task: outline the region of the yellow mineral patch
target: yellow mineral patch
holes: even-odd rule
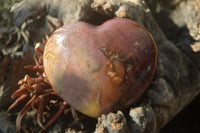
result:
[[[79,109],[77,110],[80,111],[82,113],[94,118],[98,118],[96,117],[100,116],[100,110],[97,104],[96,105],[96,100],[95,100],[91,101],[91,102],[86,104]]]
[[[122,80],[120,77],[114,77],[113,80],[115,83],[120,84]]]
[[[113,78],[116,74],[115,72],[109,71],[108,70],[107,75]]]

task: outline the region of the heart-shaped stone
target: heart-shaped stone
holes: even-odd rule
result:
[[[128,19],[112,19],[99,26],[95,26],[82,22],[78,22],[63,26],[54,32],[49,39],[45,47],[44,56],[43,55],[45,72],[51,84],[64,100],[76,109],[85,114],[92,117],[97,117],[103,113],[115,112],[119,109],[123,109],[129,106],[139,98],[140,98],[152,80],[154,75],[157,61],[157,51],[155,42],[147,30],[133,21]]]

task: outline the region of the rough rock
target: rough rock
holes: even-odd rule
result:
[[[125,132],[123,133],[127,132],[127,133],[131,131],[128,130],[127,123],[126,119],[121,111],[116,112],[118,113],[109,113],[108,115],[104,115],[104,113],[98,120],[98,122],[97,127],[95,133],[103,133],[107,132],[114,133],[120,133]]]
[[[13,6],[11,11],[14,12],[14,19],[16,24],[20,26],[28,19],[31,18],[37,18],[37,16],[40,16],[48,14],[53,17],[54,17],[58,18],[61,23],[64,24],[65,24],[77,21],[82,21],[100,23],[97,21],[101,21],[101,22],[105,19],[93,11],[92,10],[90,6],[93,0],[78,0],[74,1],[70,0],[40,0],[42,1],[34,0],[27,0],[16,4]]]
[[[137,107],[131,108],[128,115],[125,111],[126,116],[120,111],[119,111],[116,113],[110,113],[107,115],[103,115],[99,118],[98,119],[98,123],[96,127],[95,133],[103,133],[107,132],[112,133],[141,133],[139,132],[146,133],[153,133],[157,131],[157,124],[156,120],[155,113],[152,108],[148,105],[144,105],[144,104]]]
[[[34,49],[32,46],[29,46],[25,45],[24,48],[26,49],[22,59],[22,56],[18,56],[12,57],[9,54],[5,56],[0,64],[0,80],[1,78],[0,85],[0,109],[7,109],[8,107],[13,101],[11,98],[12,93],[19,87],[18,85],[18,81],[24,77],[24,75],[30,73],[30,71],[25,70],[23,66],[33,64],[34,60],[33,61]]]
[[[129,114],[131,118],[128,125],[129,125],[128,127],[129,131],[134,132],[152,133],[156,132],[157,128],[156,116],[154,111],[151,106],[147,105],[141,105],[138,107],[131,108]]]
[[[3,133],[16,133],[16,127],[14,122],[12,121],[10,120],[12,119],[8,119],[10,118],[5,115],[6,114],[0,113],[0,132]]]
[[[200,20],[200,13],[199,9],[200,5],[200,1],[198,0],[188,0],[184,1],[180,0],[169,0],[167,3],[163,0],[152,0],[151,2],[147,1],[150,7],[152,13],[158,23],[158,24],[164,33],[167,38],[168,39],[175,45],[190,57],[194,60],[196,65],[197,63],[199,68],[200,67],[200,63],[199,65],[200,60],[199,56],[200,56],[200,48],[199,44],[200,40],[200,32],[199,28]]]

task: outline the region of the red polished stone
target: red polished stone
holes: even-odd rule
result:
[[[112,19],[99,26],[95,26],[82,22],[78,22],[63,26],[57,30],[52,34],[45,47],[44,56],[44,65],[46,74],[50,82],[57,92],[72,106],[81,112],[92,117],[97,117],[103,113],[115,112],[119,109],[125,108],[129,106],[141,97],[144,92],[151,82],[155,72],[157,60],[157,51],[155,42],[147,30],[133,21],[128,19]]]

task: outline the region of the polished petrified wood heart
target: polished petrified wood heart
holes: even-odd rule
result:
[[[52,34],[45,47],[44,56],[43,55],[45,72],[51,84],[64,100],[81,112],[92,117],[98,117],[100,114],[105,113],[113,112],[127,107],[141,97],[141,96],[149,85],[154,75],[157,61],[157,51],[155,42],[148,31],[143,27],[131,20],[125,19],[112,19],[99,26],[95,26],[82,22],[78,22],[61,27]]]

